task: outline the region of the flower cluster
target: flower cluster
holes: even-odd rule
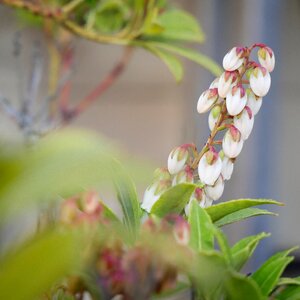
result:
[[[210,84],[209,88],[200,95],[197,105],[197,112],[202,113],[210,111],[208,121],[211,133],[203,149],[198,153],[194,145],[185,145],[175,148],[169,155],[167,169],[158,169],[159,177],[155,176],[153,184],[146,190],[142,206],[149,213],[151,208],[165,190],[174,185],[185,182],[194,183],[198,186],[191,198],[197,200],[202,207],[210,206],[213,201],[217,200],[222,196],[224,188],[224,181],[230,179],[233,171],[234,162],[241,151],[253,128],[255,116],[258,112],[262,104],[262,98],[268,93],[271,83],[270,73],[275,67],[275,57],[273,51],[263,44],[255,44],[250,47],[235,47],[226,54],[223,61],[224,72]],[[259,49],[257,53],[258,62],[252,61],[250,57],[255,48]],[[222,139],[218,138],[222,131],[226,131]],[[186,205],[185,214],[189,213],[189,204]],[[221,149],[216,148],[221,146]]]

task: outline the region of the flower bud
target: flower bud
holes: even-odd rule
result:
[[[206,196],[203,189],[199,187],[197,187],[191,196],[189,201],[188,203],[185,207],[185,213],[188,217],[190,210],[190,206],[193,199],[195,199],[198,203],[200,207],[204,208],[205,206],[205,202]]]
[[[255,96],[255,95],[249,87],[246,92],[247,94],[247,106],[249,106],[251,110],[253,115],[256,115],[260,109],[262,104],[262,97],[259,97]]]
[[[218,88],[219,80],[221,78],[218,77],[216,78],[215,78],[213,82],[210,84],[209,89],[211,89]]]
[[[149,213],[151,212],[152,207],[160,197],[162,193],[168,189],[170,186],[171,188],[171,180],[159,180],[161,181],[157,181],[150,185],[146,190],[144,194],[143,201],[140,207]]]
[[[261,65],[269,71],[267,72],[272,72],[275,66],[275,57],[273,52],[272,49],[266,46],[261,48],[260,48],[258,52],[258,58]]]
[[[181,245],[186,245],[189,243],[190,237],[190,227],[188,223],[182,216],[174,215],[170,215],[166,217],[167,221],[173,223],[173,232],[176,242]]]
[[[210,130],[212,131],[214,128],[219,116],[221,112],[221,107],[220,105],[216,105],[210,112],[208,121]]]
[[[173,175],[177,173],[183,169],[187,161],[189,154],[187,145],[183,145],[173,149],[169,155],[168,160],[168,169],[169,173]]]
[[[159,180],[166,179],[164,180],[171,179],[171,175],[168,170],[167,168],[157,168],[154,172],[154,176],[153,176],[155,180]]]
[[[250,77],[250,86],[255,95],[261,97],[265,96],[268,92],[270,88],[271,82],[271,78],[269,73],[266,68],[262,67],[257,67],[252,70]]]
[[[97,193],[93,191],[91,191],[83,195],[82,202],[82,207],[84,212],[90,214],[99,214],[102,210],[102,206],[99,200]]]
[[[254,117],[251,110],[247,105],[244,110],[238,115],[234,117],[234,125],[240,132],[243,140],[249,139],[248,138],[253,128],[254,122]]]
[[[243,64],[244,60],[243,56],[244,52],[244,48],[240,47],[234,47],[224,56],[223,61],[223,68],[228,71],[232,71],[236,70]]]
[[[198,113],[204,113],[206,112],[214,105],[218,98],[218,92],[217,88],[212,88],[214,89],[209,89],[203,92],[199,98],[197,105],[197,109]]]
[[[186,166],[185,169],[176,174],[173,179],[172,184],[173,186],[181,183],[185,183],[187,182],[189,183],[193,183],[194,180],[193,171],[190,166]]]
[[[213,185],[219,176],[221,172],[222,166],[222,162],[217,152],[212,148],[203,155],[200,160],[198,166],[198,172],[200,180],[203,184]]]
[[[247,102],[247,96],[243,87],[241,86],[234,86],[231,91],[227,94],[226,99],[226,106],[228,113],[232,116],[234,116],[240,113],[244,108]]]
[[[207,196],[211,199],[215,201],[219,199],[222,195],[224,190],[224,181],[222,177],[222,175],[221,174],[213,186],[211,186],[207,185],[205,188],[205,192]]]
[[[237,80],[237,74],[235,71],[231,72],[229,71],[225,71],[220,77],[218,84],[218,93],[220,97],[225,98],[232,87],[236,82]]]
[[[224,180],[230,180],[230,179],[232,175],[234,164],[234,159],[229,158],[226,156],[224,154],[223,150],[221,150],[223,154],[223,158],[220,153],[220,155],[222,159],[222,169],[221,173],[223,177]]]
[[[223,140],[222,145],[224,153],[227,157],[232,158],[236,158],[240,153],[242,149],[243,145],[243,140],[242,140],[240,131],[234,126],[232,125],[225,134]]]

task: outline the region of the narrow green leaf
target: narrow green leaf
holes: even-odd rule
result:
[[[190,245],[193,249],[198,250],[209,250],[213,249],[214,239],[214,234],[212,228],[213,225],[209,216],[204,209],[201,208],[194,198],[190,206],[190,211],[188,220],[190,225]]]
[[[215,222],[230,214],[241,210],[246,208],[255,206],[260,205],[270,204],[279,205],[284,205],[281,203],[273,200],[265,199],[240,199],[236,200],[233,200],[217,204],[210,207],[206,208],[206,210],[210,216],[213,222]]]
[[[101,204],[103,208],[103,212],[102,213],[103,217],[110,220],[114,222],[120,222],[120,220],[119,219],[111,209],[111,208],[106,205],[103,201],[100,201]]]
[[[299,300],[300,298],[300,286],[296,285],[291,285],[289,286],[288,286],[277,294],[275,298],[274,296],[274,299],[279,300]]]
[[[11,254],[0,262],[0,299],[28,300],[37,298],[54,284],[65,276],[78,269],[80,265],[80,243],[77,235],[71,234],[64,234],[55,231],[46,233],[20,248],[15,254]]]
[[[275,287],[281,275],[286,267],[293,259],[293,257],[286,257],[286,255],[281,256],[278,254],[276,254],[269,259],[255,272],[251,275],[251,278],[256,281],[257,284],[259,285],[263,295],[267,296]]]
[[[261,293],[258,286],[257,285],[251,278],[247,277],[235,272],[230,272],[225,284],[226,295],[228,300],[263,300],[265,299]]]
[[[186,12],[182,10],[176,9],[171,9],[173,10],[168,10],[159,16],[157,20],[160,25],[164,28],[163,32],[158,35],[163,38],[175,40],[180,41],[199,42],[199,43],[203,42],[205,37],[203,32],[198,22],[193,16]]]
[[[214,234],[218,242],[220,249],[229,265],[233,265],[233,261],[231,251],[226,237],[222,231],[217,227],[213,226],[212,229],[214,232]]]
[[[231,248],[231,252],[233,261],[233,265],[236,270],[240,270],[252,255],[258,244],[260,240],[261,240],[266,237],[270,236],[271,235],[266,233],[262,233],[257,235],[247,237],[243,239],[238,242]]]
[[[277,285],[300,285],[300,275],[299,277],[291,278],[286,278],[284,277],[280,278]]]
[[[156,203],[152,207],[151,213],[160,217],[164,217],[165,215],[173,213],[180,214],[183,210],[185,206],[188,202],[196,186],[192,184],[183,183],[172,187],[162,194]]]
[[[215,225],[219,226],[219,227],[230,224],[252,217],[262,215],[268,215],[277,216],[277,214],[267,211],[269,210],[264,210],[256,208],[247,208],[240,210],[227,215],[224,217],[215,222]]]
[[[156,56],[162,60],[166,65],[178,83],[183,77],[183,70],[182,63],[173,55],[166,51],[157,48],[157,47],[149,45],[148,43],[142,43],[144,44],[139,44],[141,45],[147,50],[151,52]]]

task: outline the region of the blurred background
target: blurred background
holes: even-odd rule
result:
[[[205,43],[198,48],[221,64],[224,54],[232,47],[238,45],[250,45],[257,42],[265,43],[274,50],[276,58],[276,66],[272,76],[272,84],[270,92],[264,99],[262,110],[257,116],[253,132],[237,161],[232,179],[225,186],[225,192],[222,200],[242,198],[272,198],[283,202],[285,206],[277,210],[281,215],[277,218],[267,217],[255,218],[235,226],[229,226],[226,230],[233,242],[246,234],[253,234],[262,231],[271,231],[273,238],[263,242],[256,254],[253,264],[257,264],[274,252],[300,243],[300,236],[298,230],[300,226],[299,171],[300,163],[298,157],[299,148],[300,106],[298,96],[300,92],[300,81],[299,77],[300,61],[298,56],[300,45],[300,0],[283,1],[279,0],[184,0],[175,2],[197,17],[206,35]],[[199,147],[204,144],[209,133],[207,121],[208,115],[199,115],[196,110],[196,103],[201,92],[206,89],[214,78],[209,72],[190,62],[185,62],[185,76],[181,83],[177,85],[165,66],[155,57],[137,48],[125,72],[115,85],[110,89],[91,107],[76,119],[72,126],[90,129],[104,135],[118,144],[131,157],[138,157],[151,163],[154,168],[165,165],[169,153],[174,146],[189,142],[196,142]],[[6,7],[0,6],[0,93],[13,100],[17,99],[19,90],[18,75],[25,76],[30,64],[31,42],[39,38],[38,30],[21,28],[12,10]],[[120,47],[102,45],[76,38],[75,71],[72,77],[72,100],[81,99],[106,73],[119,58],[122,52]],[[1,143],[21,138],[18,129],[5,114],[1,114],[0,123]],[[13,55],[13,38],[16,32],[21,32],[23,54],[18,62]],[[300,257],[289,269],[300,269]],[[140,196],[146,187],[146,185],[139,186]]]

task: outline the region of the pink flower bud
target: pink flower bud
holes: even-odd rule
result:
[[[176,174],[173,179],[172,184],[173,186],[182,183],[187,183],[185,182],[192,183],[193,183],[194,179],[193,175],[193,171],[190,166],[186,166],[185,169]]]
[[[247,94],[247,106],[249,106],[254,116],[255,115],[256,115],[260,109],[262,104],[262,97],[258,97],[254,94],[250,88],[248,88],[246,92]]]
[[[235,71],[231,72],[229,71],[225,71],[220,77],[218,84],[218,93],[220,97],[225,98],[234,84],[237,82],[237,74]]]
[[[151,212],[152,207],[160,197],[162,193],[168,189],[170,186],[171,188],[171,180],[159,180],[161,181],[157,181],[150,185],[146,190],[144,194],[143,201],[141,205],[141,209],[142,208],[149,213]]]
[[[255,95],[261,97],[265,96],[268,92],[270,88],[271,82],[271,78],[269,72],[263,67],[257,67],[252,70],[250,77],[250,86]]]
[[[247,95],[245,92],[244,88],[241,86],[234,86],[231,91],[227,94],[226,99],[226,106],[228,113],[232,116],[234,116],[240,113],[244,108],[247,102]]]
[[[200,160],[198,166],[198,172],[200,180],[203,184],[213,185],[219,176],[221,172],[222,166],[222,162],[217,152],[212,148],[203,155]]]
[[[253,128],[254,122],[254,117],[251,110],[247,105],[244,110],[238,115],[234,117],[234,126],[240,131],[242,139],[244,140],[248,139],[249,136]]]
[[[258,52],[258,58],[261,65],[269,71],[267,72],[272,72],[275,66],[275,56],[271,48],[270,48],[266,46],[261,48],[260,48]]]
[[[243,145],[243,140],[242,140],[240,131],[234,126],[232,124],[229,129],[225,134],[224,136],[222,145],[224,153],[227,157],[232,158],[236,158],[240,153],[242,149]]]
[[[228,158],[228,157],[224,155],[222,159],[222,169],[221,173],[223,177],[224,180],[230,180],[231,177],[233,172],[234,163],[233,160],[235,159]]]
[[[209,89],[219,88],[218,87],[219,81],[219,77],[218,77],[216,78],[215,78],[213,82],[210,84]]]
[[[205,192],[207,196],[211,199],[215,201],[219,199],[222,195],[224,190],[224,181],[222,177],[222,175],[221,174],[213,186],[211,186],[207,185],[205,188]]]
[[[206,196],[203,189],[199,187],[197,187],[191,196],[189,201],[187,205],[185,207],[185,213],[188,217],[190,210],[190,206],[193,199],[194,199],[198,202],[200,207],[204,208],[205,206],[205,202]]]
[[[232,71],[236,70],[243,64],[244,60],[243,56],[244,52],[244,48],[240,47],[234,47],[227,53],[223,59],[223,65],[224,69],[228,71]]]
[[[218,98],[218,90],[215,88],[211,89],[209,89],[203,92],[199,98],[197,105],[197,109],[198,113],[204,113],[206,112],[214,105]]]
[[[221,112],[221,107],[220,105],[216,105],[210,112],[208,121],[210,130],[212,131],[214,128],[219,116]]]
[[[183,145],[173,149],[169,155],[168,160],[168,169],[169,173],[173,175],[179,172],[184,169],[186,163],[189,155],[188,149],[187,145]]]

